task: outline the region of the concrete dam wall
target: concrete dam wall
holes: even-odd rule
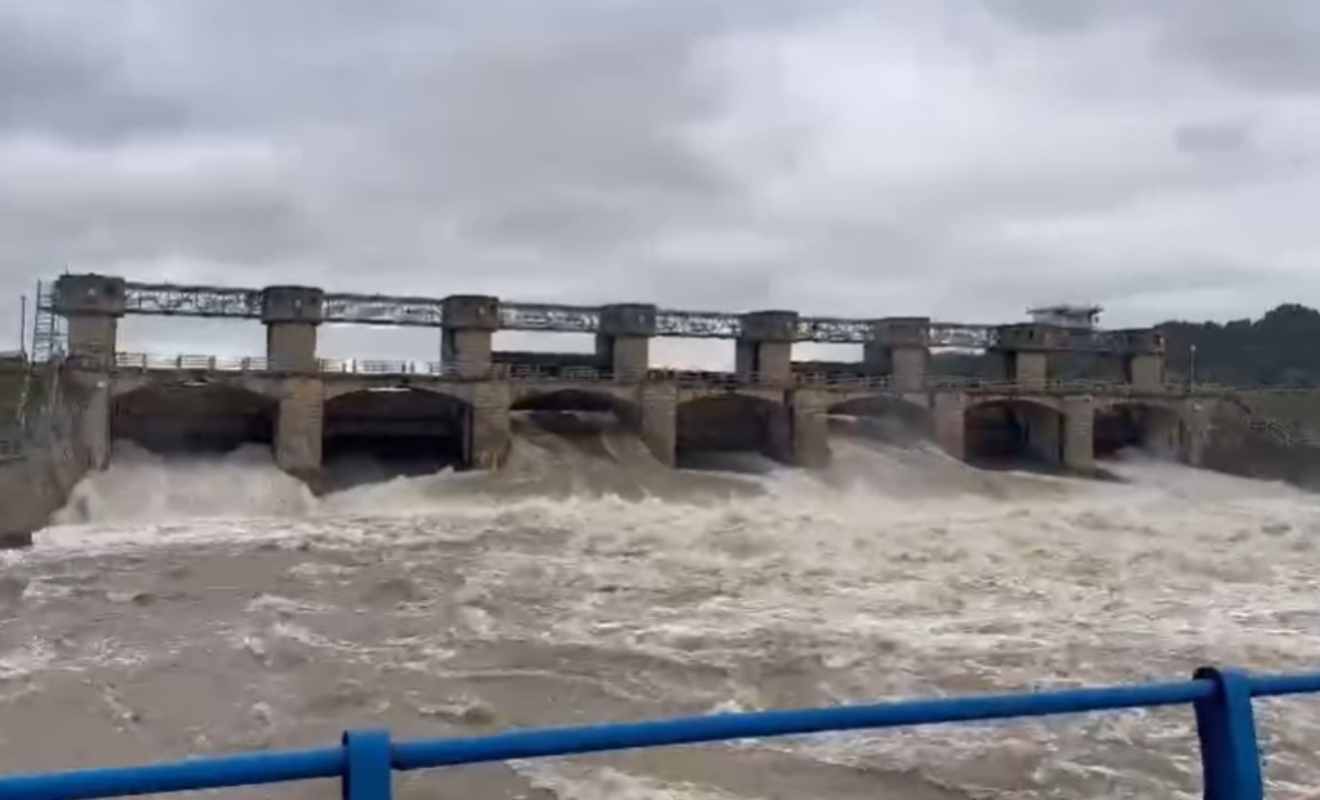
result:
[[[907,417],[957,459],[1027,458],[1082,473],[1093,471],[1098,429],[1100,453],[1161,438],[1147,430],[1158,415],[1142,411],[1097,427],[1094,420],[1119,398],[1166,409],[1178,419],[1173,446],[1179,458],[1197,463],[1203,429],[1188,397],[1172,396],[1165,382],[1163,337],[1150,329],[1103,331],[1044,322],[993,325],[935,322],[924,316],[870,318],[806,317],[793,310],[688,311],[641,303],[577,306],[511,302],[487,295],[454,294],[433,298],[342,294],[304,286],[269,286],[263,289],[137,283],[113,275],[61,275],[38,311],[65,319],[68,340],[53,350],[70,396],[78,396],[76,442],[93,468],[107,467],[118,439],[158,452],[225,452],[245,444],[269,447],[279,467],[319,488],[333,487],[336,468],[365,460],[394,463],[403,474],[446,466],[469,469],[496,469],[509,454],[512,414],[561,412],[608,413],[639,438],[656,461],[665,466],[700,464],[704,453],[749,452],[806,468],[828,465],[830,419]],[[163,359],[117,351],[119,320],[135,314],[243,318],[266,326],[265,357],[228,360],[205,355]],[[332,362],[318,357],[318,327],[323,323],[421,326],[437,329],[442,360],[419,369],[407,362]],[[722,338],[732,343],[733,373],[683,373],[651,367],[651,342],[658,337]],[[590,333],[597,340],[594,353],[497,352],[493,343],[497,331]],[[985,351],[992,378],[946,379],[930,375],[933,349],[951,347]],[[1114,384],[1059,386],[1060,358],[1079,353],[1109,365]],[[857,364],[793,361],[794,345],[806,341],[859,344],[862,358]]]
[[[661,465],[701,469],[720,462],[725,453],[748,453],[805,468],[830,464],[830,433],[888,438],[932,438],[949,456],[979,464],[1034,462],[1048,469],[1091,475],[1103,459],[1132,447],[1188,463],[1316,486],[1316,447],[1297,441],[1281,442],[1259,419],[1290,419],[1295,438],[1320,429],[1310,395],[1289,398],[1273,393],[1222,398],[1199,395],[1113,393],[1092,394],[1046,386],[935,387],[921,392],[902,392],[893,387],[750,384],[713,376],[687,381],[663,373],[635,383],[582,380],[465,380],[403,376],[317,376],[195,371],[88,371],[63,362],[34,371],[32,382],[44,404],[28,426],[25,457],[0,465],[3,530],[20,537],[43,525],[87,470],[105,468],[114,458],[114,441],[128,442],[154,453],[224,453],[247,446],[267,447],[280,467],[322,493],[392,476],[428,474],[443,469],[494,469],[507,459],[518,415],[534,415],[552,427],[554,414],[602,415],[631,436]]]

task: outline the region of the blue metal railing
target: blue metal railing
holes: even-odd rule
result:
[[[339,747],[203,758],[146,766],[83,770],[60,773],[0,777],[0,800],[68,800],[251,785],[319,778],[341,778],[346,800],[386,800],[391,797],[392,770],[408,770],[452,765],[769,736],[951,722],[998,719],[1193,703],[1202,758],[1205,797],[1211,800],[1260,800],[1263,788],[1251,698],[1320,691],[1320,673],[1279,676],[1249,676],[1238,671],[1201,668],[1190,681],[1022,694],[992,695],[827,708],[699,716],[648,722],[517,731],[473,738],[392,742],[387,731],[347,731]]]

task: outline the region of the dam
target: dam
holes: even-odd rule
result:
[[[509,449],[511,413],[574,411],[610,414],[639,436],[659,463],[676,466],[705,451],[755,451],[785,464],[819,468],[830,461],[827,431],[831,418],[900,416],[924,431],[954,458],[977,461],[1020,456],[1085,474],[1098,457],[1134,443],[1198,465],[1217,394],[1166,381],[1163,337],[1150,329],[1102,331],[1036,323],[989,325],[936,322],[927,317],[848,318],[803,316],[794,311],[694,312],[634,303],[589,306],[533,304],[462,294],[433,298],[331,293],[315,287],[275,286],[260,289],[137,283],[117,276],[64,275],[55,282],[46,310],[67,322],[67,337],[59,345],[64,379],[80,399],[77,431],[95,469],[109,465],[113,440],[126,439],[153,450],[227,451],[250,442],[270,447],[280,468],[296,476],[314,477],[326,463],[353,456],[420,458],[431,464],[483,470],[499,466]],[[266,327],[267,353],[248,358],[120,353],[116,339],[119,319],[136,315],[249,319]],[[436,328],[442,345],[439,362],[329,360],[317,356],[317,327],[329,323]],[[735,367],[731,372],[694,372],[655,368],[650,361],[650,342],[658,336],[731,340]],[[493,335],[500,330],[594,334],[595,353],[503,353],[493,349]],[[931,352],[952,347],[983,350],[988,375],[934,375]],[[858,363],[795,362],[792,349],[801,342],[861,344],[864,358]],[[1062,380],[1058,366],[1078,354],[1109,366],[1104,380]]]
[[[4,525],[38,499],[55,512],[26,522],[32,547],[0,553],[0,707],[15,732],[0,751],[3,770],[65,769],[73,752],[100,752],[111,741],[121,762],[305,745],[357,722],[458,737],[531,724],[857,703],[876,698],[998,692],[1026,685],[1136,682],[1215,660],[1269,673],[1313,669],[1315,559],[1320,503],[1303,489],[1208,470],[1227,435],[1221,423],[1243,394],[1168,380],[1157,332],[1086,332],[1034,326],[963,326],[926,320],[797,319],[774,343],[752,347],[767,316],[655,310],[655,336],[610,347],[608,310],[487,303],[499,325],[545,332],[584,327],[605,341],[595,353],[477,353],[502,326],[460,338],[440,363],[325,360],[316,350],[317,325],[268,337],[268,352],[247,357],[127,353],[117,346],[118,298],[99,319],[78,323],[75,298],[56,299],[69,333],[29,374],[53,411],[49,437],[0,470]],[[445,775],[445,789],[485,796],[685,796],[715,800],[772,795],[786,781],[803,796],[965,798],[964,786],[1002,797],[1193,796],[1201,780],[1187,754],[1196,734],[1188,710],[1167,710],[1051,725],[937,726],[904,734],[595,757]],[[124,281],[122,313],[233,314],[260,324],[268,291],[141,288]],[[1312,708],[1261,710],[1273,781],[1316,786]],[[657,337],[684,334],[731,341],[732,371],[672,371],[636,356]],[[415,474],[312,492],[340,463],[401,457],[422,458]],[[394,302],[338,299],[321,295],[321,319],[357,317],[382,325]],[[864,357],[857,363],[802,362],[803,341],[855,341]],[[943,348],[978,347],[985,370],[950,374]],[[1105,379],[1079,380],[1067,360],[1082,357],[1107,364]],[[920,444],[859,436],[891,426],[920,432]],[[600,416],[616,422],[582,433],[567,423]],[[424,319],[444,339],[444,299]],[[1276,399],[1279,419],[1289,405],[1313,406],[1310,394]],[[4,476],[21,470],[52,481],[14,485]],[[746,461],[767,472],[709,471]],[[1118,480],[1075,479],[1098,466]],[[287,363],[289,341],[301,348],[301,363]]]

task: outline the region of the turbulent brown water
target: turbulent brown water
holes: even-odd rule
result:
[[[633,437],[614,431],[555,432],[524,420],[508,467],[496,474],[440,474],[371,485],[319,499],[278,471],[260,449],[209,460],[165,460],[120,443],[113,468],[88,480],[33,550],[0,555],[0,772],[128,763],[192,754],[331,743],[345,727],[388,726],[398,737],[468,735],[514,727],[1155,679],[1178,679],[1205,662],[1269,670],[1313,669],[1319,655],[1320,498],[1284,486],[1232,478],[1131,456],[1110,466],[1124,482],[974,470],[926,448],[835,438],[835,466],[821,475],[776,468],[754,457],[730,459],[741,474],[665,471]],[[400,797],[647,798],[867,797],[1194,797],[1200,792],[1191,709],[1070,716],[1042,721],[839,734],[412,773],[398,779]],[[1258,703],[1270,797],[1305,797],[1320,786],[1320,699],[1293,698]],[[336,785],[320,782],[231,796],[336,797]]]

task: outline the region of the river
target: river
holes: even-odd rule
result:
[[[471,735],[505,728],[1183,677],[1205,662],[1272,671],[1313,669],[1320,654],[1320,497],[1285,486],[1224,476],[1127,454],[1108,465],[1116,480],[1084,480],[1026,472],[975,470],[928,448],[835,436],[833,467],[815,474],[773,466],[758,457],[725,457],[722,471],[669,471],[652,462],[637,439],[621,432],[556,433],[522,420],[508,467],[494,474],[439,474],[366,485],[320,499],[277,470],[259,447],[209,459],[163,458],[120,443],[112,469],[89,478],[31,550],[0,554],[0,772],[130,763],[194,754],[332,743],[344,727],[388,726],[396,737]],[[1190,707],[1013,722],[839,734],[409,773],[396,782],[399,797],[646,798],[1042,798],[1199,796],[1199,764]],[[1307,798],[1320,786],[1320,698],[1295,697],[1257,703],[1270,797]],[[337,787],[317,783],[231,793],[233,797],[329,797]]]

